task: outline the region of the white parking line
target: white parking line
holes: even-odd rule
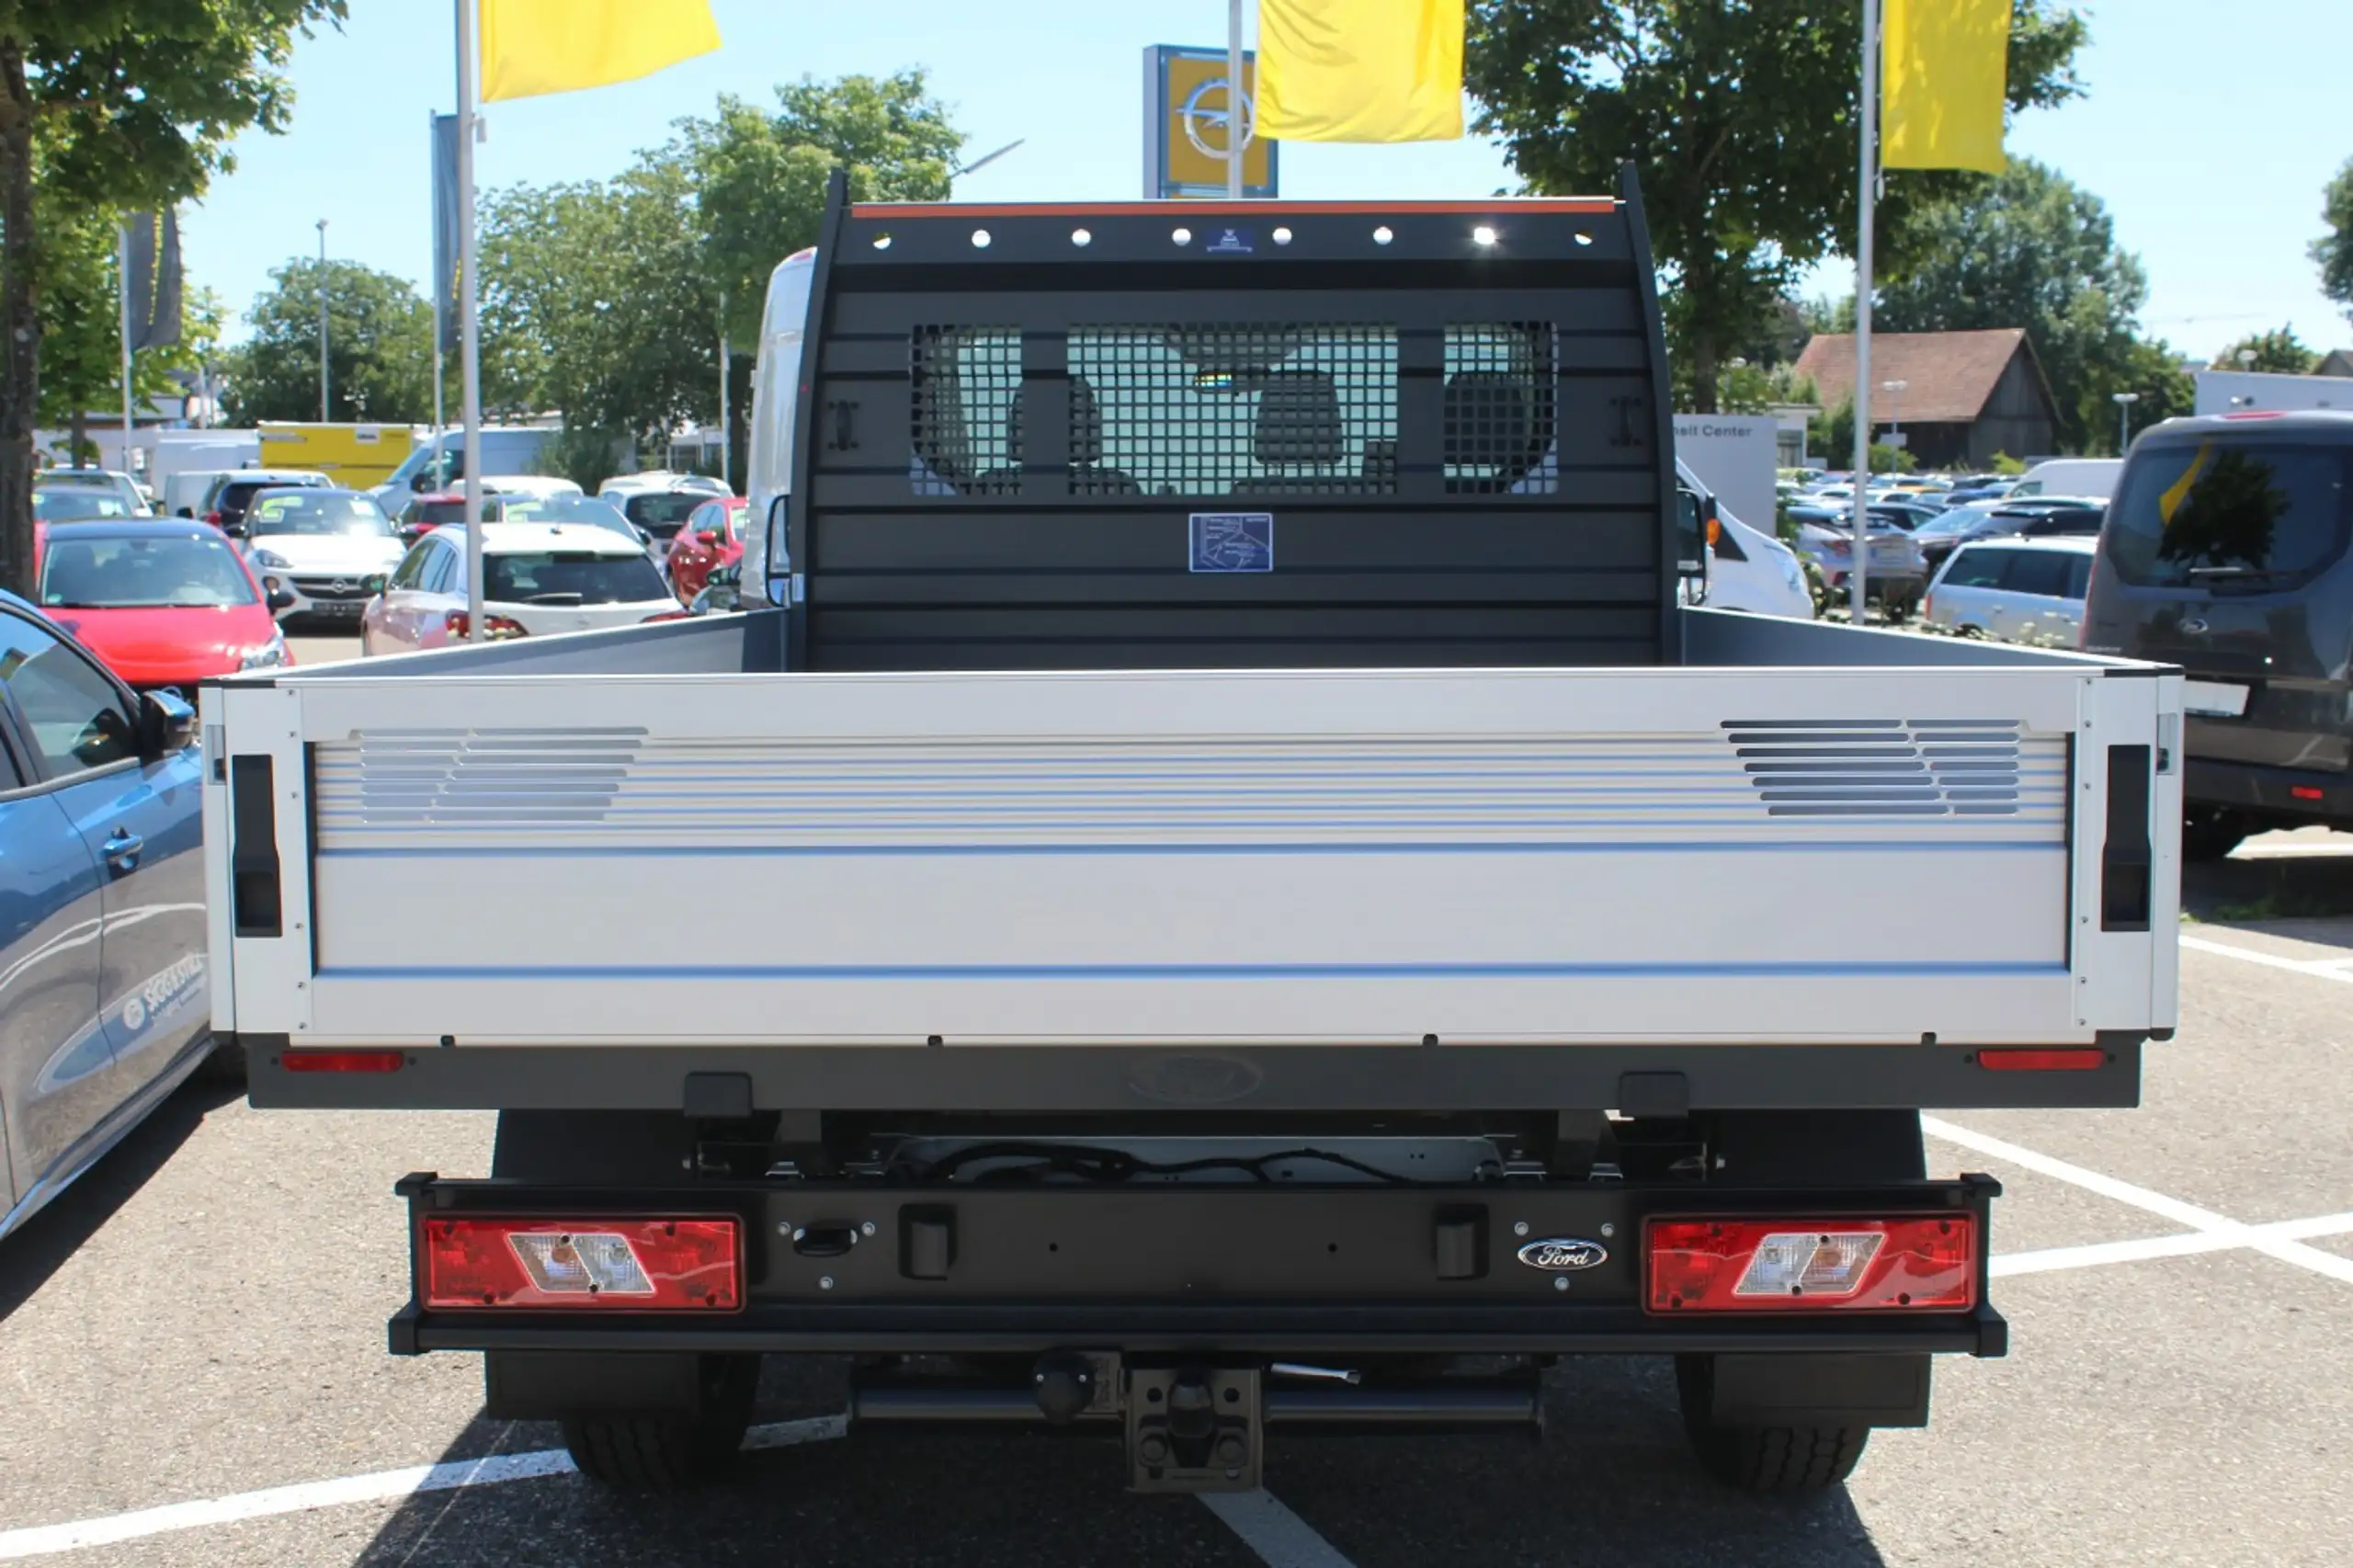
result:
[[[2219,1239],[2214,1250],[2248,1246],[2267,1256],[2348,1284],[2353,1284],[2353,1260],[2304,1245],[2301,1242],[2270,1233],[2271,1227],[2251,1225],[2153,1191],[1926,1115],[1921,1119],[1922,1130],[1930,1136],[2084,1188]]]
[[[569,1455],[561,1450],[535,1450],[295,1484],[65,1523],[0,1531],[0,1561],[17,1560],[121,1542],[188,1529],[355,1504],[398,1501],[420,1494],[497,1484],[574,1472]],[[755,1427],[745,1439],[747,1449],[779,1448],[843,1437],[847,1427],[844,1415],[831,1415]]]
[[[2183,948],[2319,978],[2353,983],[2353,973],[2344,966],[2353,963],[2353,954],[2342,960],[2298,960],[2183,934],[2177,939]]]
[[[1202,1494],[1200,1500],[1267,1564],[1267,1568],[1354,1568],[1350,1562],[1294,1512],[1264,1490],[1243,1493]]]
[[[1997,1256],[1990,1260],[1990,1273],[1996,1278],[2054,1271],[2204,1254],[2252,1244],[2224,1232],[2191,1232],[2156,1237],[2055,1248]],[[2249,1228],[2256,1236],[2290,1241],[2353,1233],[2353,1211],[2301,1220],[2274,1222]]]

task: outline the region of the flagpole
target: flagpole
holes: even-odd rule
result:
[[[1228,69],[1227,197],[1237,201],[1245,196],[1245,97],[1244,88],[1243,0],[1228,0],[1227,65]]]
[[[432,454],[431,468],[438,483],[445,466],[438,444],[444,428],[444,343],[447,334],[446,279],[437,279],[434,295],[433,432],[429,450]],[[428,109],[429,165],[437,170],[435,184],[438,187],[438,111]],[[436,269],[440,266],[440,236],[437,233],[434,248]],[[438,206],[439,199],[438,187],[434,195]]]
[[[1855,627],[1866,625],[1870,541],[1867,490],[1870,475],[1871,370],[1870,348],[1875,212],[1875,147],[1879,103],[1880,0],[1862,0],[1863,12],[1857,284],[1855,397],[1856,415],[1850,580],[1850,619]]]
[[[127,475],[132,471],[131,453],[133,417],[131,319],[129,238],[127,223],[118,225],[119,296],[122,426],[120,471]],[[77,467],[81,459],[76,453],[73,460]],[[161,266],[161,256],[157,256],[157,267]]]
[[[722,290],[720,296],[720,312],[718,351],[719,362],[719,419],[721,440],[722,480],[733,494],[732,461],[732,430],[729,380],[731,358],[730,344],[726,329],[726,295]]]
[[[475,70],[476,0],[456,0],[458,81],[458,213],[460,253],[460,316],[463,433],[464,525],[466,529],[468,641],[485,640],[485,562],[483,537],[482,423],[475,233],[475,137],[477,119]]]

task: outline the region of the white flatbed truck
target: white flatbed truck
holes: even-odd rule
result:
[[[408,1177],[415,1275],[392,1349],[485,1352],[491,1415],[561,1420],[584,1471],[626,1486],[688,1482],[735,1449],[763,1355],[853,1356],[852,1419],[1073,1424],[1121,1439],[1142,1490],[1251,1487],[1284,1428],[1526,1426],[1550,1360],[1586,1353],[1671,1355],[1701,1460],[1735,1484],[1800,1491],[1843,1478],[1873,1426],[1925,1422],[1934,1354],[2002,1355],[2007,1333],[1987,1293],[1993,1181],[1925,1179],[1921,1109],[2133,1105],[2143,1047],[2175,1026],[2180,679],[2156,665],[1684,608],[1678,588],[1703,557],[1677,516],[1661,320],[1632,182],[1612,199],[1411,205],[852,206],[836,196],[808,282],[805,335],[789,452],[743,615],[235,677],[204,690],[216,1031],[247,1053],[256,1106],[498,1110],[492,1178]]]

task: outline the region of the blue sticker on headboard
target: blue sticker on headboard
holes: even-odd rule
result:
[[[1198,513],[1190,515],[1190,570],[1195,573],[1268,573],[1274,569],[1274,517],[1267,513]]]

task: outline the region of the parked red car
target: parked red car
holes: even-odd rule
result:
[[[716,498],[694,509],[678,533],[667,559],[673,588],[682,602],[691,602],[715,568],[739,562],[744,554],[745,530],[749,525],[749,501],[742,497]]]
[[[190,693],[204,677],[294,663],[275,620],[276,605],[233,547],[216,528],[187,519],[116,518],[39,526],[35,540],[36,600],[43,613],[86,646],[126,683],[140,690],[176,687]]]

